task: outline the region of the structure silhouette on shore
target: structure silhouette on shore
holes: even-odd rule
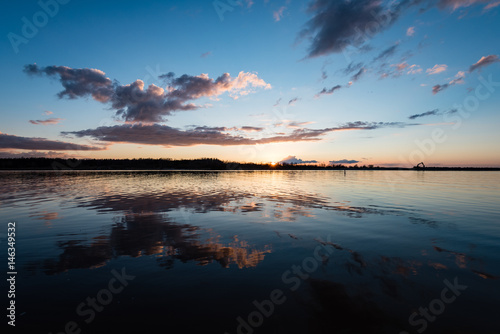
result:
[[[419,163],[415,166],[413,167],[416,169],[425,169],[426,167],[424,163],[425,162],[421,162]]]

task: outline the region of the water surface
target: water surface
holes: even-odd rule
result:
[[[76,172],[0,172],[0,212],[4,228],[2,240],[6,240],[6,223],[16,221],[17,309],[16,330],[27,332],[62,333],[69,322],[84,333],[193,332],[210,333],[384,333],[499,333],[498,306],[500,302],[500,172],[358,171],[291,171],[262,171]],[[126,273],[129,278],[120,286],[117,273]],[[91,302],[94,297],[97,303],[92,312]],[[429,309],[426,317],[421,310]]]

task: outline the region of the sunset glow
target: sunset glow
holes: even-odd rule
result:
[[[6,4],[9,14],[2,23],[4,34],[4,71],[2,115],[0,142],[0,157],[155,158],[192,159],[204,157],[243,162],[283,161],[292,156],[298,164],[334,164],[336,160],[352,164],[411,167],[422,160],[433,166],[500,166],[500,154],[496,148],[500,135],[495,126],[500,122],[498,86],[500,65],[497,35],[483,32],[499,31],[498,5],[487,1],[435,1],[425,5],[415,1],[312,1],[307,4],[300,2],[275,3],[251,1],[246,4],[218,5],[208,1],[170,2],[150,2],[146,5],[109,2],[96,15],[93,5],[73,2],[58,6],[58,14],[28,39],[22,33],[29,30],[19,18],[44,11],[36,2],[21,5],[14,2]],[[120,21],[115,17],[116,5],[129,19]],[[352,22],[347,28],[337,22]]]

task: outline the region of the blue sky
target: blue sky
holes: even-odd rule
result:
[[[2,34],[2,62],[0,144],[0,157],[18,156],[143,158],[150,157],[189,158],[212,157],[224,160],[266,162],[288,160],[326,163],[344,161],[361,164],[411,166],[423,160],[428,165],[469,166],[500,166],[498,125],[500,120],[499,1],[473,0],[330,1],[318,0],[303,2],[290,0],[278,1],[111,1],[43,0],[5,3],[0,25]]]

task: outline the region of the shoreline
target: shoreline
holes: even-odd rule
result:
[[[53,159],[47,158],[0,158],[0,171],[117,171],[181,171],[185,170],[196,171],[266,170],[380,170],[439,171],[500,171],[500,167],[458,167],[428,166],[422,167],[418,166],[410,167],[383,167],[371,165],[351,165],[347,166],[342,164],[332,165],[318,164],[320,165],[313,165],[278,163],[251,163],[224,161],[213,158],[190,159],[182,160],[175,160],[166,158],[158,159],[65,159],[57,158]]]

